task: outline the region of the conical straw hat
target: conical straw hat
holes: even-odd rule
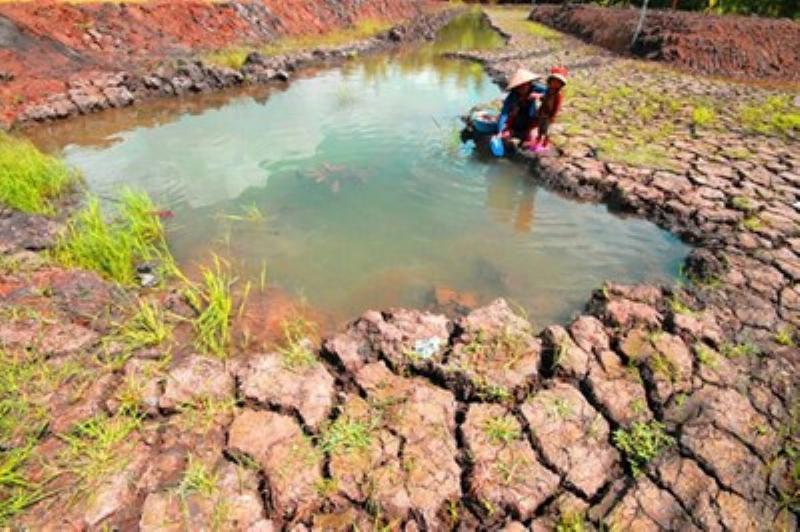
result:
[[[526,83],[531,82],[537,79],[537,75],[530,71],[526,69],[518,69],[511,78],[507,86],[507,90],[511,90],[517,87]]]

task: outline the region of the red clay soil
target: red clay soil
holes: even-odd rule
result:
[[[0,4],[0,123],[7,122],[24,103],[64,90],[68,81],[94,71],[132,70],[156,64],[164,58],[186,55],[242,43],[263,43],[284,35],[318,34],[368,18],[377,18],[397,22],[411,18],[427,5],[430,0],[235,0],[227,2],[212,2],[200,0],[158,0],[144,3],[91,3],[71,4],[49,1],[40,1]]]
[[[800,23],[792,20],[737,16],[717,16],[671,10],[650,10],[637,44],[631,47],[631,43],[639,15],[639,9],[605,8],[583,5],[561,6],[545,5],[534,8],[531,19],[579,37],[586,41],[623,54],[629,53],[650,59],[667,62],[699,73],[738,78],[766,79],[780,81],[800,81]]]

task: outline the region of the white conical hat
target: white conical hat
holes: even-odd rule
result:
[[[532,72],[523,68],[516,71],[508,83],[507,90],[513,89],[525,83],[531,82],[538,78],[538,76]]]

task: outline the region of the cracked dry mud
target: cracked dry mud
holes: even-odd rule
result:
[[[712,134],[677,132],[666,143],[680,168],[662,170],[596,159],[589,130],[573,134],[562,128],[559,155],[531,161],[538,175],[549,185],[577,198],[610,201],[675,231],[698,245],[685,266],[692,283],[673,287],[606,285],[592,295],[585,312],[567,324],[548,326],[539,334],[502,299],[457,319],[413,310],[369,311],[297,364],[278,349],[246,353],[223,362],[195,352],[187,342],[141,348],[120,359],[108,347],[117,324],[130,317],[132,296],[88,272],[66,271],[46,264],[34,251],[45,246],[40,234],[26,235],[10,217],[44,225],[40,218],[8,213],[0,222],[0,246],[4,251],[0,291],[0,341],[7,364],[36,377],[19,388],[27,401],[22,423],[2,448],[14,449],[33,425],[39,439],[25,476],[45,486],[50,495],[20,515],[13,524],[34,529],[247,530],[429,530],[456,529],[550,530],[571,526],[633,530],[794,530],[798,527],[799,353],[795,344],[800,323],[800,238],[794,202],[800,200],[800,153],[796,137],[763,135],[734,128]],[[490,11],[493,22],[512,36],[508,49],[476,57],[498,76],[524,63],[538,68],[564,60],[579,80],[590,75],[579,66],[590,59],[598,83],[644,83],[667,76],[677,89],[757,98],[766,90],[708,81],[619,59],[579,44],[571,48],[517,30],[524,11]],[[748,213],[732,206],[740,195],[748,198],[762,225],[742,224]],[[99,444],[107,452],[89,464],[76,438]],[[752,154],[745,160],[729,159],[725,149],[745,145]],[[149,294],[159,306],[176,305],[176,294]],[[180,339],[187,324],[169,313],[166,319]],[[132,407],[142,418],[140,425],[125,428]],[[644,434],[635,446],[626,445],[621,435]],[[664,427],[660,445],[652,445],[653,427]],[[580,114],[580,96],[564,112]],[[99,426],[108,441],[91,438]]]

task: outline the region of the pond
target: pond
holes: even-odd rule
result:
[[[444,29],[435,44],[354,59],[340,66],[303,73],[287,87],[258,88],[151,103],[41,128],[31,134],[41,146],[61,154],[84,174],[90,189],[105,198],[114,196],[125,185],[147,190],[162,207],[176,214],[168,223],[170,244],[177,259],[186,268],[209,259],[213,252],[228,259],[256,280],[265,264],[270,282],[342,323],[369,308],[426,307],[437,287],[455,291],[484,303],[501,295],[524,307],[538,326],[566,320],[583,306],[591,291],[607,279],[622,282],[671,280],[689,249],[675,237],[645,221],[618,217],[602,206],[575,203],[537,186],[527,168],[504,160],[487,160],[459,144],[460,114],[475,104],[502,95],[478,65],[439,56],[440,51],[499,45],[502,41],[479,17],[470,14]]]

